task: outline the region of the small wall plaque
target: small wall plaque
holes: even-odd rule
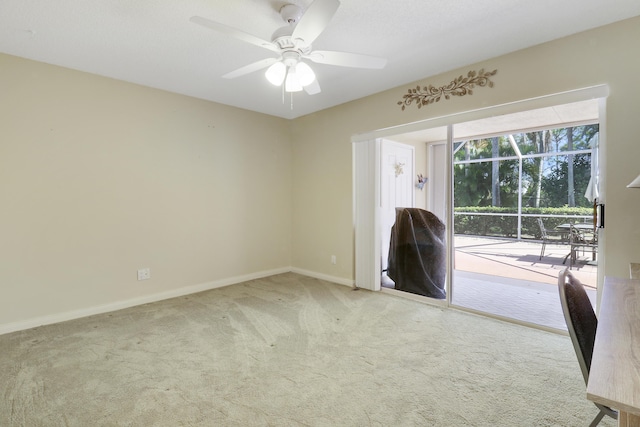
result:
[[[437,88],[432,85],[422,87],[419,85],[415,88],[410,88],[407,93],[403,96],[403,100],[397,103],[404,111],[406,107],[415,102],[418,108],[437,102],[443,97],[447,100],[452,96],[457,96],[472,95],[474,87],[493,87],[494,83],[489,79],[496,74],[498,70],[488,71],[482,69],[477,72],[473,70],[468,72],[466,77],[460,76],[447,85]]]

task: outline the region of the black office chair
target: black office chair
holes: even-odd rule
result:
[[[570,270],[566,269],[559,274],[558,284],[561,304],[570,337],[586,384],[588,381],[598,320],[582,283],[572,275]],[[596,427],[606,414],[617,421],[618,415],[616,411],[606,406],[593,402],[600,411],[592,421],[590,427]]]

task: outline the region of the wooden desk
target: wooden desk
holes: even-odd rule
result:
[[[619,410],[619,426],[640,426],[640,280],[606,277],[604,284],[592,361],[587,388],[587,399]]]

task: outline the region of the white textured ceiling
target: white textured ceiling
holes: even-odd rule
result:
[[[292,109],[289,98],[283,103],[281,91],[267,82],[262,71],[230,80],[220,78],[224,74],[255,61],[273,56],[270,51],[245,43],[190,22],[190,16],[199,15],[269,40],[274,30],[284,24],[278,12],[285,1],[262,0],[0,0],[0,52],[204,99],[285,118],[294,118],[469,64],[640,14],[640,0],[344,0],[326,29],[313,44],[314,49],[344,51],[386,57],[389,64],[382,70],[367,70],[312,64],[323,91],[315,95],[294,93]],[[293,0],[289,2],[306,8],[312,0]]]

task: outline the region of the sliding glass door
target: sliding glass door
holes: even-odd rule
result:
[[[595,301],[597,282],[597,243],[598,231],[594,219],[594,209],[598,196],[598,172],[597,165],[599,133],[597,100],[522,113],[510,118],[500,116],[500,124],[484,125],[479,121],[454,125],[453,143],[454,269],[451,304],[554,329],[564,329],[564,319],[560,308],[556,286],[558,274],[568,266],[587,286]],[[556,117],[562,110],[583,111],[581,119],[568,123],[553,123],[541,117]],[[570,239],[572,229],[579,229],[583,240],[595,243],[586,250],[572,250]],[[478,135],[470,134],[467,129],[476,129],[480,126],[488,126],[493,131]],[[538,119],[537,126],[527,128],[525,124]]]
[[[556,284],[559,271],[568,267],[587,285],[595,306],[597,285],[602,279],[597,267],[603,256],[597,247],[604,230],[595,228],[594,208],[604,197],[599,191],[599,165],[605,140],[598,120],[604,110],[607,87],[599,86],[569,93],[445,117],[431,119],[397,128],[397,134],[387,129],[360,136],[354,142],[354,177],[356,245],[356,286],[388,292],[398,292],[439,305],[452,305],[468,310],[552,329],[565,328],[559,304]],[[397,215],[387,215],[386,226],[382,220],[382,179],[389,185],[405,172],[403,161],[390,161],[389,172],[382,174],[382,139],[414,147],[415,167],[409,180],[413,193],[414,209],[427,212],[443,230],[441,239],[446,248],[444,296],[408,289],[400,283],[404,278],[390,281],[390,264],[397,263],[398,254],[393,254],[392,229],[401,227]],[[404,258],[409,270],[420,263],[433,265],[433,261],[419,254],[432,252],[435,240],[419,242],[417,227],[427,224],[419,214],[403,217],[413,228],[414,256]],[[573,228],[580,230],[580,237],[589,244],[569,245]],[[394,208],[408,208],[404,202]]]

